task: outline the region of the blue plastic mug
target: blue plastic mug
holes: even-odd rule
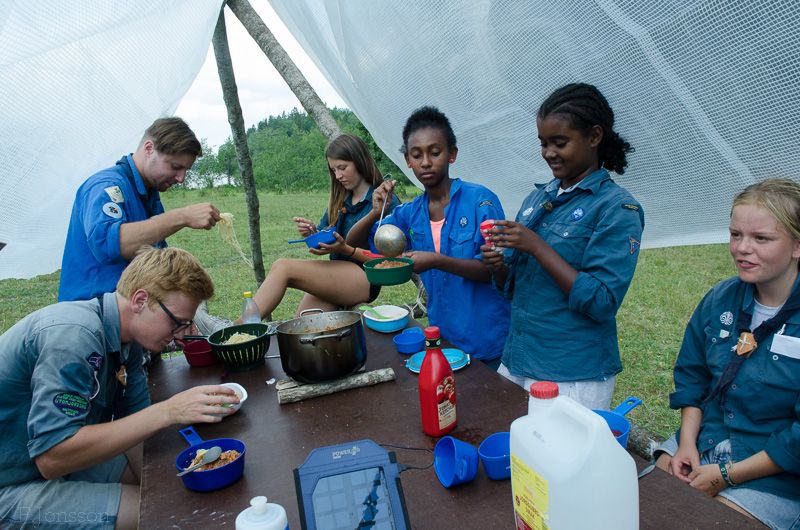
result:
[[[491,435],[484,440],[479,447],[478,452],[480,458],[487,475],[490,479],[497,480],[509,479],[511,474],[510,467],[510,432],[499,432]]]
[[[434,450],[434,466],[436,474],[443,486],[447,488],[473,480],[476,475],[478,466],[478,452],[471,444],[446,436],[438,441]]]
[[[628,412],[637,406],[642,404],[642,400],[632,396],[630,396],[617,407],[611,411],[594,410],[594,412],[604,418],[615,437],[617,441],[621,444],[623,448],[627,448],[627,441],[631,426],[629,421],[623,416]]]

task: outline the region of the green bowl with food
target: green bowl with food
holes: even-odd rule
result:
[[[255,368],[264,364],[266,355],[270,342],[270,326],[262,323],[251,323],[231,326],[214,332],[207,338],[215,355],[219,358],[225,369],[232,371],[245,371]]]
[[[404,283],[411,280],[413,269],[413,260],[409,258],[396,257],[398,258],[378,258],[367,261],[364,266],[368,281],[373,284],[382,286],[397,285]]]

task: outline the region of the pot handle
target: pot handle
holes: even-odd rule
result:
[[[310,308],[312,309],[308,309],[301,311],[298,318],[304,316],[308,313],[314,312],[323,313],[324,311],[320,308]]]
[[[319,340],[331,338],[334,338],[340,341],[345,337],[351,335],[352,331],[350,328],[348,328],[338,335],[336,334],[316,336],[312,338],[300,338],[299,341],[302,344],[309,344],[315,345],[316,341]]]

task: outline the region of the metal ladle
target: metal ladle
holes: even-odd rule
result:
[[[202,466],[213,462],[220,458],[222,452],[220,446],[214,446],[209,449],[203,454],[201,462],[190,467],[181,472],[177,473],[177,476],[182,476]]]
[[[389,197],[388,193],[384,200],[378,225],[374,239],[375,246],[379,253],[387,257],[397,257],[405,250],[407,243],[404,233],[397,227],[393,225],[382,226],[382,221],[384,214],[385,206]],[[384,178],[384,180],[390,179],[391,175],[387,174]]]

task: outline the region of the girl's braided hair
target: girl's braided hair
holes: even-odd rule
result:
[[[569,119],[574,128],[581,131],[587,137],[593,126],[598,124],[603,130],[603,137],[598,149],[600,166],[621,175],[628,164],[626,154],[634,151],[633,147],[613,130],[614,114],[607,100],[595,86],[583,83],[574,83],[562,87],[553,92],[540,107],[537,115],[537,119],[543,119],[553,114],[563,115]]]
[[[403,144],[400,150],[402,154],[408,154],[408,145],[409,137],[416,131],[427,128],[432,128],[441,130],[448,142],[448,149],[456,148],[456,137],[452,127],[448,119],[438,108],[431,106],[424,106],[415,110],[408,119],[402,132]]]

